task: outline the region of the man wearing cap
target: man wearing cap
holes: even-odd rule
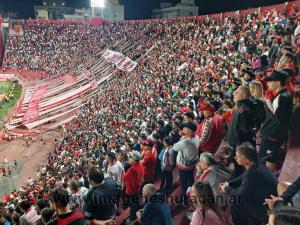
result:
[[[243,167],[239,166],[234,159],[235,157],[235,150],[237,146],[244,142],[249,142],[254,144],[255,130],[254,132],[255,122],[254,116],[256,111],[254,105],[250,99],[251,94],[250,93],[249,87],[245,86],[240,86],[234,93],[234,101],[236,104],[235,110],[231,121],[230,122],[228,130],[227,137],[229,145],[233,148],[231,159],[234,163],[234,169],[233,178],[240,176],[244,171]]]
[[[133,152],[129,152],[129,163],[131,164],[131,168],[126,172],[123,178],[123,181],[126,187],[125,194],[126,192],[127,199],[130,209],[130,214],[129,219],[130,221],[134,221],[136,217],[136,213],[139,209],[140,206],[139,201],[139,197],[140,189],[142,181],[142,175],[143,169],[141,163],[140,165],[141,154],[137,151],[131,151]]]
[[[210,152],[214,153],[216,152],[224,137],[224,121],[222,117],[216,114],[215,113],[215,109],[213,105],[202,103],[204,104],[200,104],[200,109],[203,113],[205,118],[197,128],[196,134],[199,136],[200,140],[200,150],[203,152]]]
[[[173,150],[178,153],[176,160],[176,165],[179,171],[180,184],[183,190],[182,196],[184,201],[188,200],[187,199],[186,194],[187,189],[192,185],[194,181],[193,177],[193,173],[195,166],[199,160],[198,154],[199,152],[199,145],[200,141],[198,136],[195,134],[197,128],[195,124],[191,122],[183,124],[183,132],[182,130],[183,135],[180,141],[173,146]]]
[[[267,105],[268,107],[266,119],[261,128],[261,134],[262,138],[259,155],[261,161],[266,162],[266,164],[271,170],[275,171],[276,167],[275,160],[281,145],[287,142],[288,136],[289,123],[292,111],[293,103],[292,97],[288,91],[284,88],[287,78],[286,74],[280,71],[274,71],[270,76],[266,78],[268,89],[276,93],[274,97],[267,101]]]

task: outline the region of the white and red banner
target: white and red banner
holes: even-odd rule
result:
[[[115,64],[117,68],[123,71],[130,72],[135,69],[136,65],[137,67],[137,62],[136,62],[132,60],[128,57],[119,52],[112,51],[110,50],[105,50],[107,51],[103,54],[103,58],[108,62]]]
[[[39,118],[39,104],[43,96],[47,91],[48,90],[48,86],[46,85],[37,89],[34,93],[29,103],[25,114],[23,118],[23,124],[25,124],[35,121]]]

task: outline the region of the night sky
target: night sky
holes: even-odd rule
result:
[[[199,14],[203,14],[214,13],[224,11],[230,11],[239,9],[243,9],[251,7],[256,7],[260,5],[267,5],[285,2],[288,0],[209,0],[195,0],[199,6]],[[163,1],[175,3],[180,2],[180,0],[121,0],[119,1],[125,5],[125,19],[139,19],[150,18],[152,9],[159,6],[159,2]],[[26,18],[33,17],[33,5],[41,5],[42,0],[0,0],[0,8],[4,11],[17,11],[19,18]],[[80,8],[84,7],[88,7],[90,0],[67,0],[68,6]]]

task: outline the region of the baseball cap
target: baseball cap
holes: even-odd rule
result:
[[[215,112],[215,107],[213,105],[209,104],[201,103],[200,106],[200,110],[202,111],[206,111]]]
[[[287,75],[283,72],[279,71],[274,70],[276,71],[273,71],[271,75],[266,78],[266,81],[281,81],[279,82],[283,85],[285,84],[287,79]]]
[[[141,159],[141,155],[140,152],[136,151],[132,151],[130,152],[129,153],[129,157],[136,161],[139,161]]]
[[[187,122],[189,123],[184,123],[183,125],[183,129],[185,127],[193,131],[194,133],[197,129],[197,127],[194,123],[190,122]]]

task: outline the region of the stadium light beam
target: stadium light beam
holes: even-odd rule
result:
[[[92,15],[94,18],[95,12],[95,8],[101,8],[102,12],[102,19],[103,17],[103,12],[105,5],[105,0],[91,0]]]

